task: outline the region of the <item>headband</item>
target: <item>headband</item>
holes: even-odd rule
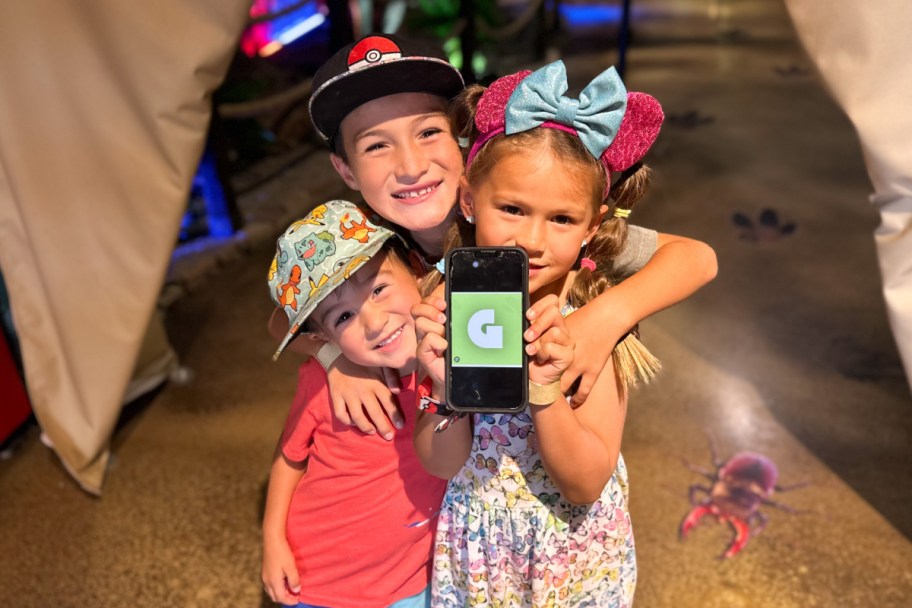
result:
[[[664,116],[659,101],[647,94],[627,91],[613,66],[597,76],[582,91],[576,100],[564,95],[568,88],[566,69],[562,61],[557,61],[535,71],[522,71],[496,80],[483,93],[476,108],[475,125],[480,133],[466,158],[467,169],[485,144],[499,134],[511,135],[538,127],[558,129],[579,137],[586,148],[610,172],[623,171],[641,159],[649,149],[659,133]]]

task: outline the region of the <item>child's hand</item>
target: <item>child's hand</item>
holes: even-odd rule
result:
[[[577,379],[581,380],[570,401],[571,407],[578,407],[586,400],[600,374],[605,367],[617,344],[629,328],[611,327],[599,322],[594,307],[583,306],[565,319],[565,327],[576,340],[581,352],[586,352],[586,357],[576,358],[563,375],[561,382],[561,389],[566,395]],[[599,327],[599,331],[593,331],[593,327]]]
[[[416,334],[419,341],[417,351],[418,362],[431,378],[435,385],[439,388],[444,387],[445,367],[444,354],[448,345],[445,338],[445,326],[446,316],[444,312],[446,308],[446,300],[432,294],[411,308],[411,314],[415,318]]]
[[[339,421],[347,425],[355,425],[363,432],[369,434],[379,433],[386,440],[392,440],[395,428],[403,428],[404,420],[393,395],[393,389],[398,393],[399,380],[395,372],[387,369],[370,369],[359,366],[340,356],[332,363],[327,371],[327,375],[334,414]]]
[[[298,605],[298,595],[300,591],[300,582],[293,554],[286,540],[283,539],[265,543],[261,578],[263,583],[265,592],[273,602],[285,605]]]
[[[529,365],[529,379],[538,384],[550,384],[561,379],[562,373],[574,362],[574,341],[564,326],[564,319],[560,312],[559,301],[556,295],[549,295],[535,303],[525,314],[532,324],[523,335],[528,343],[525,349],[530,358]]]

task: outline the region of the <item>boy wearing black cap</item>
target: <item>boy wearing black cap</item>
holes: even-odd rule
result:
[[[340,50],[316,72],[309,108],[313,124],[332,149],[331,163],[348,186],[360,191],[366,203],[380,215],[402,228],[423,251],[425,263],[434,261],[443,254],[444,238],[456,209],[459,180],[463,172],[463,159],[447,113],[449,102],[464,88],[461,75],[438,50],[404,38],[388,35],[370,35]],[[576,312],[567,322],[579,348],[592,356],[581,358],[564,375],[565,389],[580,377],[574,400],[584,401],[616,342],[641,320],[688,297],[715,276],[717,265],[714,251],[702,242],[631,226],[625,249],[615,260],[617,271],[630,277]],[[376,432],[388,440],[393,438],[393,427],[402,428],[402,416],[387,387],[395,385],[346,361],[333,346],[301,341],[293,350],[316,357],[327,370],[334,410],[339,420],[372,434]],[[284,334],[281,315],[274,314],[269,326],[274,336]]]
[[[438,258],[442,255],[443,237],[455,208],[463,165],[461,153],[451,130],[447,112],[449,102],[465,88],[461,75],[435,48],[403,38],[376,35],[364,38],[337,53],[320,68],[315,76],[309,110],[315,128],[333,149],[332,164],[349,187],[360,191],[366,202],[384,218],[404,228],[428,257]]]

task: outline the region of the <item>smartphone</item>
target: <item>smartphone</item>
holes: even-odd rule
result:
[[[525,312],[528,307],[528,257],[523,249],[511,247],[471,247],[454,249],[446,255],[445,266],[447,312],[446,337],[449,345],[446,360],[446,400],[453,410],[463,412],[518,412],[526,407],[528,387],[528,362],[522,335],[527,327]]]

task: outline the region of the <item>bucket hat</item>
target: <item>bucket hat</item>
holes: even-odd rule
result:
[[[303,218],[291,224],[277,240],[276,253],[270,266],[267,279],[272,299],[289,317],[289,329],[272,358],[276,360],[291,340],[300,333],[304,322],[323,299],[371,259],[389,239],[394,237],[405,243],[380,217],[370,210],[343,200],[334,200],[316,207]]]

